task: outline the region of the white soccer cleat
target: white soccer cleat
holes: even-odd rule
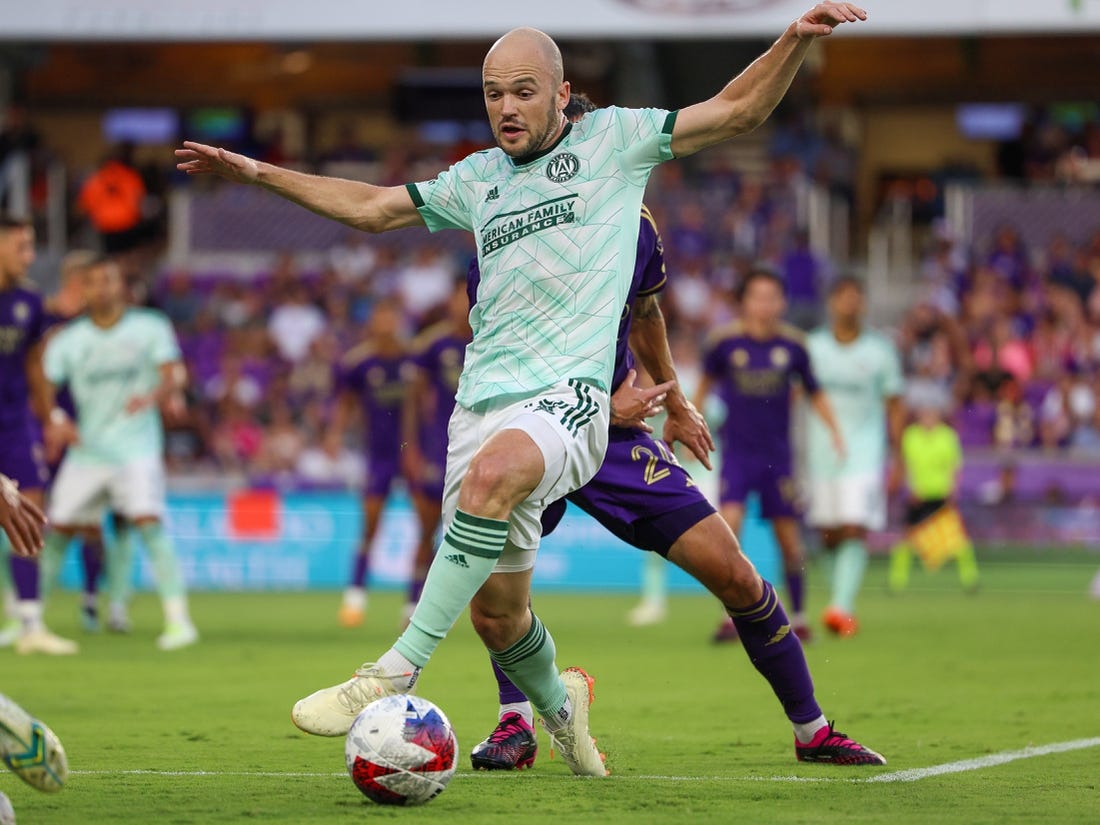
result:
[[[18,654],[23,655],[38,653],[49,655],[73,655],[79,652],[79,645],[74,641],[58,636],[42,626],[36,630],[25,632],[19,636],[15,643],[15,649]]]
[[[553,751],[557,751],[573,773],[579,776],[607,776],[608,772],[604,764],[605,756],[599,752],[589,732],[589,709],[594,697],[593,688],[594,680],[581,668],[571,667],[561,673],[561,678],[565,685],[572,709],[572,713],[565,727],[556,731],[550,731],[544,720],[540,720],[550,737]]]
[[[0,694],[0,760],[19,777],[36,789],[46,792],[57,792],[64,784],[68,775],[68,764],[64,749],[56,735],[44,724],[33,717],[4,694]]]
[[[156,643],[158,648],[163,651],[172,651],[195,644],[199,639],[199,633],[192,623],[174,623],[167,625],[164,631],[158,638]]]
[[[631,626],[639,627],[655,625],[663,622],[667,615],[667,608],[664,602],[644,599],[628,613],[628,621]]]
[[[346,735],[355,719],[366,706],[383,697],[400,693],[393,683],[393,678],[384,674],[375,663],[366,663],[356,670],[352,678],[338,685],[319,690],[297,702],[292,709],[292,721],[300,730],[313,735],[333,737]]]

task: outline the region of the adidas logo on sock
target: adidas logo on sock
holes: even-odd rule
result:
[[[469,569],[469,565],[464,555],[460,554],[453,554],[445,556],[446,560],[451,562],[461,567]]]

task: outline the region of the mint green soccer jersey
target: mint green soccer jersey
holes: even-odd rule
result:
[[[160,366],[180,360],[180,352],[174,332],[167,318],[156,310],[128,309],[116,324],[109,328],[100,328],[85,317],[69,323],[48,342],[44,358],[45,375],[55,385],[68,384],[76,409],[80,443],[69,449],[68,456],[73,461],[103,464],[124,464],[134,459],[162,456],[163,434],[159,412],[154,406],[132,414],[124,409],[131,398],[148,393],[160,383]]]
[[[528,397],[567,379],[587,380],[609,392],[615,353],[615,341],[634,267],[642,198],[649,174],[658,163],[672,158],[671,135],[676,115],[665,110],[608,108],[595,111],[567,129],[555,145],[519,164],[498,148],[472,154],[432,180],[407,187],[429,229],[458,228],[474,233],[481,275],[476,304],[470,316],[474,337],[467,349],[456,401],[475,411],[495,399]]]
[[[886,464],[887,446],[886,399],[903,394],[904,382],[897,350],[889,339],[875,331],[865,330],[853,341],[847,344],[838,342],[830,329],[820,328],[807,336],[807,346],[815,375],[830,401],[847,446],[847,459],[841,463],[834,449],[827,429],[816,416],[808,416],[807,433],[807,470],[810,479],[822,479],[882,472]]]

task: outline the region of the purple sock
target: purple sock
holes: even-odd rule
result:
[[[815,699],[812,681],[800,642],[791,629],[788,618],[772,585],[765,580],[763,597],[756,603],[746,608],[729,611],[738,631],[745,650],[754,666],[768,681],[790,720],[795,723],[810,722],[820,717],[822,712]]]
[[[103,546],[100,540],[86,540],[81,544],[84,579],[84,594],[94,596],[98,589],[98,581],[103,567]]]
[[[36,561],[12,555],[10,559],[10,565],[15,591],[19,601],[35,601],[39,599],[39,567]]]
[[[425,581],[425,576],[414,574],[413,578],[410,580],[408,594],[408,603],[415,604],[419,602],[423,589]]]
[[[349,582],[349,586],[362,588],[366,586],[369,569],[369,556],[365,553],[361,552],[357,552],[353,564],[352,572]]]
[[[797,614],[802,612],[803,608],[804,592],[804,579],[801,570],[795,570],[793,571],[785,571],[786,583],[790,606],[793,612]]]
[[[491,660],[493,671],[498,681],[499,695],[499,703],[502,705],[520,703],[528,701],[527,697],[517,686],[513,684],[509,678],[499,667],[496,662]]]

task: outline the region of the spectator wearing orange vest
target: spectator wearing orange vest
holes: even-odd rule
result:
[[[87,180],[81,190],[78,203],[81,210],[86,214],[101,237],[106,254],[116,254],[130,251],[140,243],[142,235],[142,204],[147,192],[141,176],[132,163],[132,144],[121,144]]]

